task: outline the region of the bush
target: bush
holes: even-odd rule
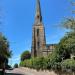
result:
[[[55,53],[57,52],[55,51],[47,57],[48,61],[47,69],[60,69],[60,65],[61,59],[59,55],[60,54]]]
[[[60,62],[58,62],[59,57],[58,59],[56,55],[55,57],[53,53],[52,55],[51,55],[48,57],[39,57],[25,60],[20,62],[20,66],[25,67],[33,68],[38,70],[42,69],[40,70],[47,69],[51,69],[55,70],[60,69]]]
[[[14,66],[14,68],[18,68],[18,64],[16,63]]]
[[[40,57],[33,59],[33,68],[38,69],[36,70],[43,69],[41,70],[46,69],[47,69],[47,59],[43,57],[38,58]]]
[[[27,67],[31,68],[32,66],[32,59],[26,59],[28,60],[21,61],[20,64],[21,67]]]
[[[62,62],[61,63],[62,70],[66,70],[70,69],[71,71],[75,71],[75,60],[73,59],[68,59],[66,60],[65,60]]]
[[[24,67],[33,68],[38,70],[42,69],[41,70],[47,69],[50,70],[59,71],[57,70],[63,71],[67,70],[66,71],[68,70],[75,71],[75,60],[73,59],[68,59],[61,61],[63,62],[58,62],[56,58],[58,57],[54,58],[56,57],[51,58],[53,57],[48,58],[40,57],[41,58],[38,57],[36,58],[34,58],[23,61],[20,62],[20,66]]]
[[[34,58],[26,60],[20,62],[20,66],[22,66],[32,68],[39,70],[41,69],[44,70],[42,69],[47,69],[48,63],[46,62],[48,62],[46,58],[42,57],[36,57],[38,58]]]

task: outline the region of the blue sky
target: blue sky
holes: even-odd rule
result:
[[[32,34],[32,27],[34,23],[35,16],[36,0],[0,0],[1,1],[0,5],[1,4],[3,15],[1,16],[3,16],[2,21],[3,19],[3,23],[0,28],[0,29],[7,38],[9,40],[10,44],[10,48],[13,52],[13,55],[11,59],[10,60],[9,64],[11,64],[18,63],[20,60],[20,55],[23,51],[27,50],[31,50]],[[72,7],[71,6],[69,2],[67,1],[69,0],[40,0],[41,4],[41,8],[43,20],[43,23],[45,27],[46,39],[47,43],[58,43],[59,41],[63,36],[65,32],[64,29],[63,30],[60,26],[60,24],[64,17],[70,16],[72,15],[70,9],[68,9]]]

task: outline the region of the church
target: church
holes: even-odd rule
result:
[[[42,21],[42,17],[40,4],[40,0],[36,0],[36,7],[35,20],[32,31],[32,41],[31,52],[31,56],[34,57],[38,57],[45,56],[43,57],[50,55],[48,54],[52,53],[55,48],[56,44],[46,44],[45,30],[45,28]]]

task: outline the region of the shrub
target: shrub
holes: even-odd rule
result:
[[[16,63],[14,66],[14,68],[18,68],[18,64]]]
[[[38,57],[36,58],[28,59],[20,62],[20,66],[22,66],[32,68],[39,70],[41,69],[44,70],[42,69],[47,69],[48,63],[46,62],[48,62],[46,58],[42,57]]]
[[[46,69],[47,69],[47,59],[43,57],[36,57],[38,58],[34,58],[33,61],[33,68],[38,69],[36,70],[43,69],[41,70]]]
[[[75,60],[73,59],[68,59],[66,60],[65,60],[62,62],[61,63],[62,70],[66,70],[70,69],[71,71],[75,71]]]

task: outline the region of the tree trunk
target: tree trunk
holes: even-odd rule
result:
[[[5,75],[5,63],[3,63],[2,74],[3,75]]]

